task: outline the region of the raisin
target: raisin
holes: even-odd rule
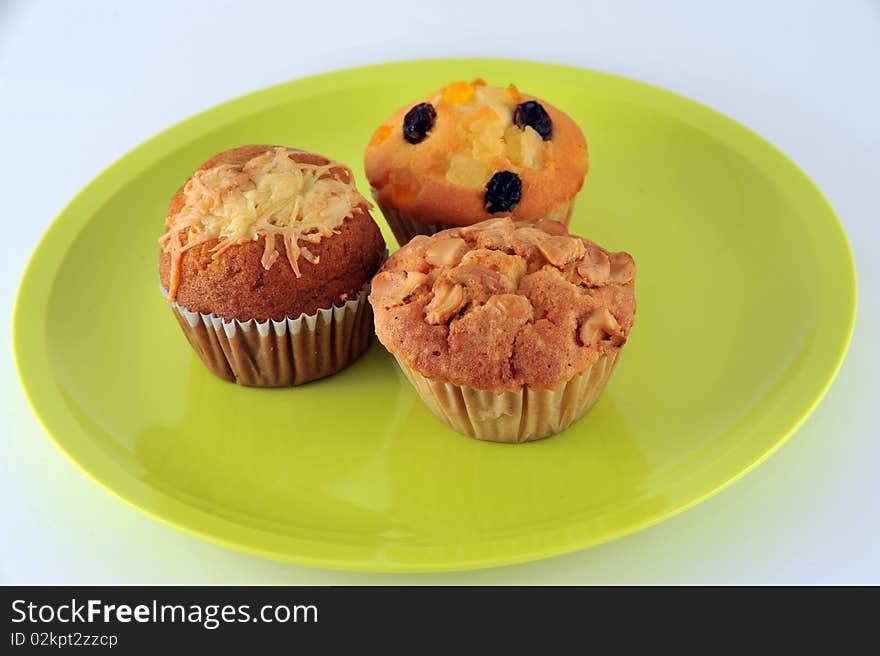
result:
[[[528,101],[520,104],[516,107],[514,118],[514,123],[521,129],[525,129],[526,125],[532,127],[545,141],[552,138],[553,127],[552,120],[542,105],[535,101]]]
[[[411,144],[416,144],[422,141],[433,127],[436,119],[436,109],[429,103],[420,103],[409,110],[405,116],[403,124],[403,135],[405,140]]]
[[[518,175],[509,171],[502,171],[494,174],[486,186],[484,200],[486,211],[490,214],[512,210],[520,202],[522,184]]]

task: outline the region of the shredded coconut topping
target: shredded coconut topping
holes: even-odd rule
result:
[[[355,188],[351,170],[337,163],[315,164],[296,161],[293,156],[302,151],[275,147],[241,164],[224,164],[196,172],[184,186],[184,205],[178,212],[167,217],[165,234],[159,239],[163,251],[172,255],[168,300],[174,301],[180,281],[180,265],[184,252],[198,245],[216,239],[217,243],[211,250],[214,259],[233,246],[265,236],[265,247],[261,262],[268,271],[278,258],[275,243],[276,236],[282,240],[289,263],[296,276],[300,278],[299,257],[317,265],[319,259],[298,241],[315,243],[338,232],[339,226],[356,212],[371,206]]]

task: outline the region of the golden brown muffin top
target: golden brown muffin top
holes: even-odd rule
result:
[[[634,284],[635,264],[630,254],[609,252],[589,240],[569,234],[564,225],[555,221],[515,222],[506,217],[484,221],[469,227],[448,229],[429,237],[419,235],[392,255],[373,280],[370,301],[374,308],[377,337],[391,353],[425,376],[483,390],[519,390],[524,384],[537,389],[554,389],[585,369],[602,355],[619,348],[627,341],[635,310]]]
[[[166,233],[159,259],[160,282],[166,290],[176,290],[174,300],[191,311],[244,321],[296,317],[354,299],[378,269],[385,255],[385,244],[378,227],[369,215],[367,202],[354,192],[349,169],[320,156],[296,150],[263,145],[245,146],[220,153],[203,164],[199,171],[232,165],[223,175],[238,178],[241,186],[220,192],[220,199],[206,199],[213,207],[228,203],[245,203],[246,211],[260,184],[252,179],[245,167],[265,161],[287,158],[303,167],[302,177],[331,176],[342,185],[341,198],[350,202],[337,204],[340,196],[329,194],[332,201],[322,206],[325,196],[304,194],[296,197],[290,210],[326,218],[326,222],[302,223],[313,228],[288,241],[282,221],[260,213],[256,225],[244,221],[237,224],[249,237],[243,240],[233,239],[232,222],[211,238],[195,229]],[[197,174],[172,198],[168,222],[173,223],[187,205],[186,189],[203,182]],[[298,180],[297,173],[276,172],[267,174],[281,176],[271,184],[292,186]],[[184,246],[176,249],[170,234],[175,234]],[[253,207],[265,207],[266,203],[253,201]],[[265,197],[278,200],[279,196],[268,192]]]
[[[166,232],[160,239],[162,251],[172,257],[167,299],[172,302],[177,295],[182,257],[189,250],[210,241],[212,257],[217,258],[227,249],[263,238],[264,250],[261,260],[264,269],[269,270],[279,255],[275,247],[276,238],[283,244],[286,257],[296,277],[300,277],[299,260],[317,263],[316,257],[304,242],[315,244],[335,233],[346,218],[369,211],[369,204],[356,190],[350,169],[323,157],[299,150],[276,146],[245,146],[216,155],[201,166],[175,195],[166,219]]]
[[[439,90],[421,102],[401,108],[375,131],[365,154],[366,173],[378,202],[395,208],[416,221],[454,225],[468,225],[501,213],[523,221],[549,217],[560,218],[566,205],[581,188],[587,169],[587,144],[579,127],[569,116],[546,102],[520,92],[512,85],[506,88],[491,86],[479,79],[472,82],[455,82]],[[519,202],[510,196],[510,183],[519,187]],[[499,185],[505,187],[506,199],[499,203],[496,198]]]

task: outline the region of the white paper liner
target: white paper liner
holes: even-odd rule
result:
[[[496,393],[431,379],[409,367],[395,356],[402,370],[433,414],[456,431],[479,440],[514,443],[538,440],[560,432],[585,415],[595,404],[610,378],[619,356],[619,348],[603,356],[598,361],[554,390],[534,390],[525,385],[521,391]]]
[[[368,348],[372,335],[372,310],[367,300],[369,292],[366,288],[342,305],[319,310],[314,314],[279,320],[255,321],[225,320],[217,315],[194,312],[174,301],[170,305],[187,339],[209,369],[220,378],[243,385],[273,387],[298,385],[336,373],[360,356]]]
[[[398,243],[402,246],[418,235],[432,235],[442,230],[456,227],[456,225],[428,223],[417,221],[401,213],[396,209],[380,202],[376,199],[377,204],[382,212]],[[561,205],[545,218],[556,220],[568,225],[574,205],[574,198],[565,204]]]

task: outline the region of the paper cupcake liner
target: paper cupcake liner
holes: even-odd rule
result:
[[[225,320],[214,314],[204,314],[191,311],[176,302],[171,303],[174,314],[188,340],[209,370],[222,379],[246,386],[277,387],[298,385],[336,373],[359,357],[368,348],[372,335],[372,309],[367,301],[368,291],[363,289],[357,297],[341,305],[319,310],[313,315],[303,314],[296,318],[286,317],[281,320],[255,321]]]
[[[418,235],[430,235],[453,226],[440,224],[426,223],[413,220],[402,214],[397,210],[377,202],[398,243],[402,246]]]
[[[477,439],[496,442],[517,443],[541,439],[560,432],[585,415],[597,401],[610,378],[619,356],[619,349],[600,357],[598,361],[555,390],[537,390],[524,386],[521,391],[496,393],[434,380],[426,377],[408,366],[395,356],[402,370],[433,414],[456,431]]]
[[[398,243],[402,246],[418,235],[432,235],[439,231],[455,227],[454,225],[429,223],[417,221],[401,213],[397,209],[381,203],[377,200],[377,204],[380,208]],[[543,218],[556,220],[568,225],[574,205],[574,199],[559,206],[552,212]]]

